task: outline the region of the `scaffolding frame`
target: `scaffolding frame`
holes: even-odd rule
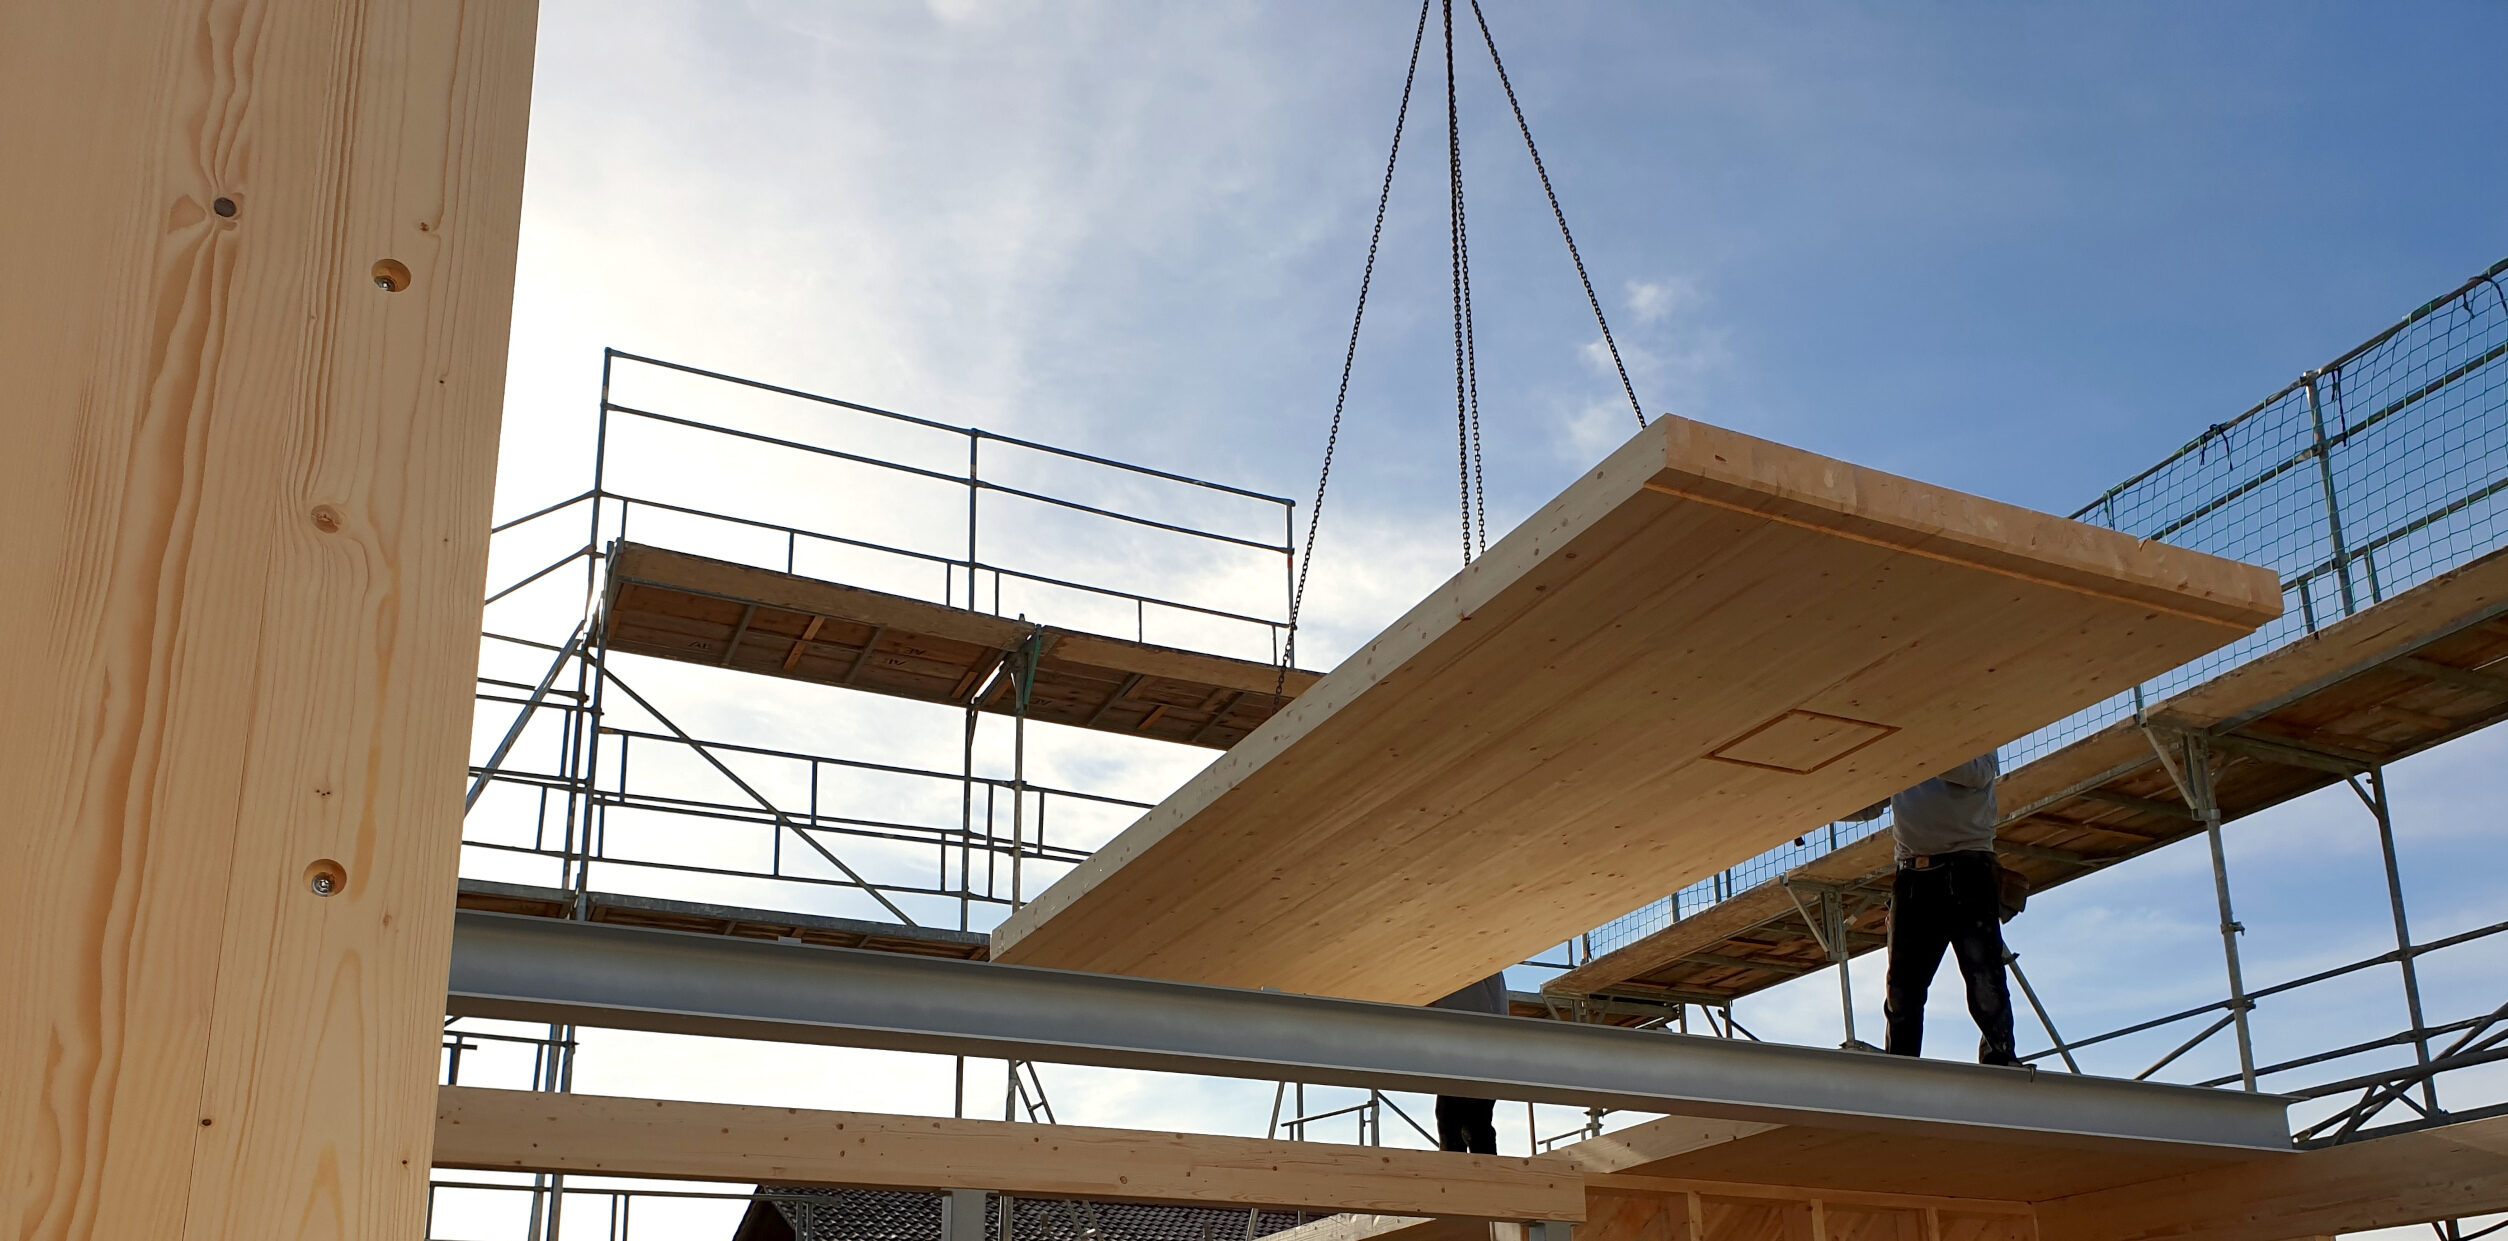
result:
[[[493,526],[492,539],[542,530],[572,514],[585,522],[582,542],[485,595],[491,606],[581,566],[581,614],[558,643],[484,628],[483,641],[550,657],[543,674],[531,682],[481,675],[475,696],[483,719],[503,710],[512,714],[486,758],[470,767],[465,813],[499,787],[530,796],[528,841],[465,837],[464,850],[551,862],[578,919],[589,915],[595,869],[612,868],[767,881],[797,892],[840,890],[859,893],[906,927],[920,925],[900,901],[954,904],[958,930],[972,929],[980,910],[1013,911],[1029,897],[1035,865],[1067,867],[1087,858],[1089,849],[1050,841],[1050,808],[1061,802],[1139,813],[1151,803],[1031,781],[1027,775],[1027,711],[1035,660],[1014,651],[993,673],[1011,680],[1010,771],[978,773],[982,691],[964,706],[957,772],[697,737],[613,667],[602,610],[602,566],[639,511],[781,538],[782,572],[796,573],[804,549],[820,545],[942,570],[938,603],[1000,616],[1007,582],[1131,605],[1132,640],[1145,642],[1152,619],[1173,616],[1260,630],[1276,663],[1284,656],[1294,570],[1294,501],[1234,486],[615,349],[604,349],[589,489]],[[761,447],[806,462],[839,462],[964,492],[963,550],[946,554],[620,490],[610,479],[614,434],[633,424],[661,425]],[[1163,536],[1281,558],[1281,591],[1277,613],[1266,615],[989,559],[982,536],[987,493]],[[613,399],[622,368],[641,368],[964,439],[964,472],[937,470],[863,447],[841,447]],[[997,463],[1010,451],[1278,511],[1279,542],[1158,518],[987,476],[987,444]],[[694,825],[763,828],[770,841],[762,869],[622,855],[608,846],[613,811],[659,815]],[[870,774],[956,786],[960,820],[954,825],[838,813],[820,804],[823,772]],[[488,1042],[531,1046],[530,1089],[569,1092],[579,1043],[573,1025],[552,1025],[537,1036],[479,1029],[447,1020],[446,1082],[458,1083],[462,1056]],[[563,1175],[535,1174],[527,1184],[496,1187],[531,1194],[526,1237],[556,1238],[568,1195],[601,1197],[621,1238],[636,1198],[658,1192],[568,1189]],[[635,787],[638,750],[691,755],[736,790],[739,800],[666,795]],[[927,880],[876,876],[842,851],[849,841],[931,848],[936,860]],[[1034,1063],[1013,1060],[1006,1063],[1002,1118],[1053,1123],[1052,1105]],[[785,806],[734,767],[738,761],[798,764],[806,771],[806,805]],[[535,767],[518,754],[532,724],[554,720],[555,752]],[[953,1115],[967,1115],[967,1062],[954,1057]],[[650,719],[652,728],[613,722],[623,707]]]
[[[520,786],[537,797],[528,844],[466,839],[466,848],[547,857],[559,865],[559,887],[583,894],[597,866],[627,866],[857,890],[907,926],[919,924],[897,898],[926,898],[955,903],[959,930],[972,929],[978,905],[1013,910],[1028,897],[1033,865],[1075,865],[1088,850],[1048,841],[1052,806],[1076,803],[1138,812],[1148,803],[1030,781],[1026,772],[1026,711],[1034,660],[1011,657],[995,672],[1013,682],[1009,773],[978,774],[979,710],[966,706],[957,772],[698,738],[613,667],[600,614],[601,564],[640,508],[782,537],[783,571],[794,572],[805,540],[942,568],[941,604],[998,613],[1006,580],[1131,604],[1137,641],[1157,611],[1260,629],[1276,658],[1285,644],[1295,502],[1246,489],[612,349],[604,354],[589,490],[495,526],[499,536],[579,510],[587,523],[582,543],[488,595],[492,604],[582,561],[583,618],[561,644],[489,630],[487,641],[554,656],[536,685],[482,676],[478,697],[483,706],[510,708],[513,720],[486,761],[471,768],[470,808],[496,785]],[[768,447],[804,460],[835,461],[964,490],[964,553],[950,555],[620,492],[610,482],[613,419],[654,423]],[[1279,613],[1265,616],[988,560],[981,503],[987,492],[1144,530],[1281,558]],[[642,367],[964,438],[967,448],[964,474],[613,400],[613,386],[621,366]],[[986,477],[983,448],[987,444],[1278,510],[1280,543],[1132,513]],[[763,870],[629,858],[609,851],[608,816],[614,810],[675,815],[773,829]],[[823,772],[880,774],[958,786],[957,826],[830,813],[818,804]],[[667,747],[695,757],[739,791],[740,800],[678,798],[635,791],[632,761],[639,748]],[[928,882],[875,880],[829,845],[829,839],[875,840],[933,848],[937,863]],[[806,770],[807,806],[783,806],[736,770],[726,756],[799,764]],[[543,712],[559,719],[559,743],[552,761],[535,769],[515,762],[516,743]],[[787,865],[783,850],[788,839],[833,872],[809,875]],[[608,721],[624,705],[649,717],[659,729],[622,727]]]

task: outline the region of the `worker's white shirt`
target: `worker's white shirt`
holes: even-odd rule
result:
[[[1895,795],[1891,800],[1895,861],[1905,865],[1913,856],[1977,850],[1992,851],[1995,845],[1998,814],[1996,783],[1999,776],[1999,757],[1991,752]]]

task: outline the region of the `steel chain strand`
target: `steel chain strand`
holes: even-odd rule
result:
[[[1474,555],[1487,550],[1487,528],[1480,420],[1477,398],[1476,338],[1468,234],[1468,214],[1456,117],[1457,106],[1451,61],[1449,65],[1450,158],[1453,221],[1460,321],[1462,399],[1468,406],[1468,477],[1463,481],[1472,505],[1467,520],[1465,563],[1468,567]],[[1451,0],[1446,0],[1450,54]]]
[[[1477,538],[1477,552],[1485,553],[1487,549],[1487,526],[1480,415],[1477,397],[1476,336],[1468,239],[1468,220],[1460,187],[1458,166],[1457,219],[1461,276],[1461,293],[1466,379],[1470,412],[1470,481],[1474,507],[1473,523]]]
[[[1342,423],[1355,356],[1399,152],[1431,0],[1423,0],[1376,213],[1333,414],[1306,542],[1290,606],[1280,665],[1273,695],[1275,709],[1284,692],[1286,671],[1295,664],[1295,639],[1312,563],[1322,507]]]
[[[1478,0],[1471,0],[1473,12],[1491,56],[1492,61],[1551,207],[1576,270],[1640,429],[1647,425],[1647,421],[1590,280],[1556,194],[1492,36]]]
[[[1458,101],[1453,50],[1453,0],[1442,0],[1448,133],[1449,177],[1449,234],[1453,348],[1458,440],[1458,487],[1463,565],[1468,568],[1473,558],[1473,537],[1469,417],[1467,411],[1467,363],[1464,320],[1463,194],[1461,180]]]

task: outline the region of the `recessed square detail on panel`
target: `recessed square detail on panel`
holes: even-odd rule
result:
[[[1788,711],[1710,753],[1712,759],[1797,774],[1810,774],[1897,730],[1891,726],[1796,709]]]

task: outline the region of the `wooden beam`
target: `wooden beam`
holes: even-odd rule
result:
[[[0,900],[13,920],[0,1029],[0,1207],[13,1235],[45,1238],[420,1237],[450,926],[513,284],[536,15],[531,0],[308,0],[265,6],[207,0],[95,0],[11,7],[0,40],[0,114],[13,118],[0,227],[11,240],[1,296],[0,561],[11,603],[0,615],[0,773],[12,810],[0,819]]]
[[[739,619],[726,643],[718,662],[719,666],[730,666],[750,628],[756,615],[757,605],[753,603],[744,606]]]
[[[1673,964],[1692,964],[1712,968],[1756,970],[1788,976],[1804,975],[1827,968],[1830,963],[1824,959],[1811,961],[1777,960],[1757,960],[1712,953],[1692,953],[1680,959]]]
[[[1589,1175],[1623,1173],[1668,1159],[1777,1130],[1782,1126],[1763,1122],[1679,1116],[1665,1116],[1574,1143],[1560,1149],[1558,1154]]]
[[[2205,739],[2213,749],[2229,754],[2267,762],[2315,770],[2346,777],[2362,773],[2383,764],[2383,759],[2366,753],[2320,743],[2304,744],[2281,738],[2267,738],[2244,733],[2212,734]]]
[[[2417,677],[2464,689],[2469,689],[2508,698],[2508,677],[2488,671],[2456,667],[2418,656],[2403,656],[2390,661],[2390,667]]]
[[[889,630],[886,625],[874,625],[855,659],[850,664],[840,683],[852,684],[863,668],[875,653],[879,643]]]
[[[2508,1210],[2508,1117],[2493,1117],[2249,1163],[2243,1163],[2039,1203],[2043,1241],[2281,1241],[2302,1236],[2356,1232]]]
[[[1193,735],[1190,741],[1194,744],[1200,744],[1219,727],[1236,704],[1241,699],[1250,691],[1238,690],[1226,694],[1226,700],[1211,711],[1209,719]]]
[[[1113,708],[1128,699],[1132,692],[1145,678],[1145,674],[1136,672],[1128,675],[1115,692],[1093,711],[1087,718],[1084,727],[1096,727]]]
[[[1320,673],[1294,668],[1283,674],[1276,665],[1211,655],[1200,652],[1145,644],[1083,633],[1068,633],[1060,641],[1056,654],[1062,659],[1163,678],[1269,695],[1279,690],[1284,698],[1299,696],[1321,679]]]
[[[995,649],[1013,648],[1038,626],[1019,620],[754,566],[630,543],[620,545],[611,564],[611,580],[838,620]],[[1276,665],[1090,634],[1065,632],[1058,637],[1051,657],[1105,670],[1269,694],[1277,688],[1292,698],[1321,680],[1316,672],[1291,668],[1284,675]],[[668,651],[654,651],[667,659],[684,657]]]
[[[1582,1220],[1586,1208],[1581,1176],[1563,1159],[1468,1155],[1203,1135],[450,1087],[439,1089],[435,1153],[436,1166],[465,1169],[578,1173],[788,1185],[987,1190],[1030,1196],[1211,1205],[1220,1204],[1505,1220]]]
[[[1754,1125],[1737,1128],[1693,1118],[1671,1117],[1565,1147],[1558,1153],[1585,1172],[1586,1218],[1575,1230],[1578,1241],[1767,1241],[1771,1238],[1833,1238],[1837,1241],[1915,1240],[1925,1234],[1926,1216],[1948,1217],[1948,1241],[2024,1241],[2035,1236],[2032,1203],[2005,1197],[1850,1188],[1821,1180],[1842,1170],[1835,1166],[1778,1166],[1771,1171],[1810,1178],[1802,1183],[1691,1177],[1619,1170],[1649,1167],[1765,1134],[1781,1133],[1781,1126]],[[1453,1221],[1401,1216],[1342,1214],[1277,1235],[1276,1241],[1518,1241],[1505,1225],[1468,1227]],[[1991,1172],[1980,1168],[1981,1183],[1993,1184]]]
[[[1812,1201],[1844,1206],[1913,1209],[1930,1208],[1998,1215],[2028,1215],[2033,1208],[2030,1203],[1996,1199],[1891,1193],[1810,1186],[1799,1186],[1621,1174],[1592,1174],[1587,1177],[1588,1188],[1674,1194],[1684,1193],[1781,1201]]]
[[[2279,615],[2280,590],[2272,572],[1912,482],[1674,417],[1652,426],[995,931],[1004,962],[1422,1003],[2218,646]],[[1506,907],[1504,920],[1466,915]]]
[[[781,664],[782,669],[788,673],[796,669],[811,643],[824,628],[826,617],[813,614],[809,619],[802,633],[794,642]],[[878,632],[875,628],[873,639],[875,643]],[[863,654],[867,655],[869,647],[867,643]]]
[[[1612,1221],[1597,1213],[1592,1183],[1600,1177],[1779,1129],[1770,1123],[1668,1115],[1563,1147],[1555,1154],[1583,1174],[1587,1185],[1587,1225],[1576,1230],[1579,1241],[1592,1241],[1598,1230],[1604,1241],[1625,1241],[1610,1236]],[[1503,1226],[1469,1225],[1459,1221],[1405,1215],[1355,1213],[1338,1215],[1274,1235],[1271,1241],[1523,1241]]]
[[[2076,852],[2035,845],[2006,838],[1997,841],[1996,849],[2004,855],[2084,868],[2103,867],[2121,858],[2094,858]]]
[[[2104,789],[2092,788],[2077,794],[2083,800],[2152,814],[2190,820],[2198,818],[2192,811],[2181,805],[2125,794]]]

